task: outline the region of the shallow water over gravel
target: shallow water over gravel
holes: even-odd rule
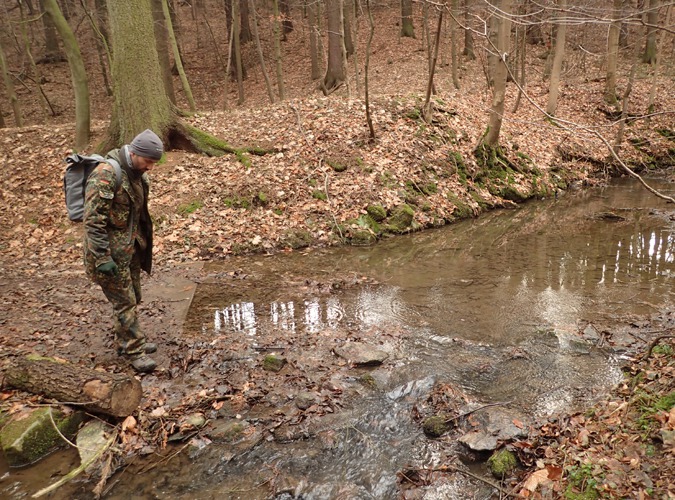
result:
[[[140,476],[127,476],[113,486],[107,498],[269,498],[268,478],[272,469],[291,486],[279,498],[396,498],[396,473],[409,464],[433,466],[439,458],[438,443],[427,439],[411,418],[413,404],[427,395],[436,381],[452,382],[481,403],[509,401],[526,416],[541,417],[582,405],[598,397],[620,378],[621,357],[636,339],[620,325],[633,316],[654,314],[670,304],[675,266],[671,208],[633,181],[619,180],[605,188],[565,194],[558,199],[533,202],[513,210],[496,211],[482,217],[435,230],[392,239],[368,248],[344,248],[232,260],[222,266],[210,265],[215,275],[233,269],[265,276],[266,287],[227,289],[216,281],[198,286],[186,324],[186,335],[206,339],[222,334],[253,349],[260,347],[261,333],[273,329],[309,335],[332,329],[395,329],[405,332],[402,351],[371,373],[379,388],[356,401],[328,426],[335,431],[330,445],[315,438],[287,443],[265,442],[232,460],[227,446],[212,444],[192,458],[185,454]],[[427,493],[426,498],[489,498],[492,492],[484,484],[459,475]],[[319,283],[343,276],[365,283],[326,295],[295,287],[290,294],[285,278],[309,274]],[[657,188],[672,195],[675,187],[660,181],[652,181]],[[594,341],[584,343],[578,333],[583,331]]]

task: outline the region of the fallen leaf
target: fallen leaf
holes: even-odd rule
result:
[[[524,484],[524,488],[532,492],[533,492],[542,484],[546,485],[551,483],[548,470],[545,468],[536,471],[531,474],[527,479]]]

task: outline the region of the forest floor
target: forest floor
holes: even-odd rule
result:
[[[186,120],[237,147],[260,146],[269,152],[261,156],[212,158],[171,150],[152,173],[151,211],[156,223],[154,275],[144,278],[145,299],[139,318],[150,339],[159,343],[158,371],[141,377],[145,396],[136,419],[138,426],[125,426],[124,443],[128,452],[146,454],[163,449],[171,435],[189,430],[184,418],[199,413],[210,419],[256,411],[265,416],[259,435],[289,432],[295,422],[318,419],[340,407],[351,395],[338,384],[343,364],[332,356],[328,339],[315,339],[315,365],[290,362],[284,378],[262,369],[263,354],[253,364],[236,360],[237,344],[198,344],[182,336],[184,316],[196,284],[214,277],[202,263],[253,253],[308,251],[321,246],[371,243],[395,233],[435,227],[494,208],[515,206],[514,200],[547,196],[572,186],[597,184],[618,171],[604,143],[592,132],[599,131],[611,143],[616,132],[612,111],[602,101],[603,82],[599,68],[563,78],[558,115],[566,121],[556,124],[544,119],[538,107],[546,106],[547,83],[540,79],[543,60],[532,54],[532,79],[516,113],[512,112],[519,90],[510,83],[501,143],[510,168],[495,167],[495,176],[472,153],[486,127],[490,100],[480,61],[466,62],[461,69],[461,90],[453,89],[447,65],[439,68],[432,123],[426,123],[419,115],[426,85],[426,60],[418,40],[376,40],[371,69],[371,106],[376,138],[369,141],[363,98],[362,81],[325,98],[302,74],[307,64],[300,59],[304,42],[291,36],[299,60],[287,60],[288,100],[268,105],[262,78],[254,71],[248,76],[246,105],[222,112],[217,71],[199,73],[193,92],[204,110]],[[112,351],[110,308],[100,290],[86,279],[81,262],[82,226],[68,221],[62,195],[63,158],[70,153],[74,132],[66,65],[49,66],[49,92],[62,114],[39,125],[0,129],[0,158],[4,167],[0,183],[0,369],[5,370],[17,356],[38,353],[105,370],[133,373]],[[609,398],[584,414],[563,416],[535,430],[516,447],[524,467],[504,485],[526,497],[557,497],[578,490],[619,498],[674,498],[675,456],[674,364],[672,339],[664,339],[663,344],[629,369],[629,377]],[[673,117],[658,113],[648,125],[640,119],[628,124],[620,157],[638,172],[673,164]],[[329,293],[336,287],[354,286],[361,277],[320,281],[309,275],[289,278],[289,286]],[[5,387],[0,394],[3,410],[17,414],[43,400]],[[631,97],[631,114],[645,114],[652,80],[642,67]],[[93,148],[105,132],[109,101],[99,90],[94,96]],[[284,415],[275,411],[282,394],[313,393],[315,404]],[[656,87],[656,112],[675,110],[672,78],[660,78]],[[375,204],[385,209],[390,230],[379,231],[364,217]],[[255,286],[256,276],[242,276],[234,266],[226,278],[234,289]],[[412,208],[414,220],[402,227],[394,225],[393,215],[404,204]],[[337,332],[352,339],[368,338],[368,332]],[[38,103],[26,115],[40,124]],[[224,368],[221,360],[234,360]]]

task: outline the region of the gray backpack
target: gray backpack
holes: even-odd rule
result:
[[[85,156],[77,154],[73,154],[68,156],[65,160],[67,164],[63,180],[63,186],[68,216],[71,221],[82,222],[84,213],[85,192],[87,180],[90,174],[99,163],[104,162],[109,164],[113,167],[116,177],[115,192],[121,184],[121,168],[119,164],[116,160],[109,158],[105,158],[96,154],[89,156]]]

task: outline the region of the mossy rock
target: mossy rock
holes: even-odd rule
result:
[[[497,194],[503,198],[507,200],[513,201],[517,203],[521,203],[525,201],[531,197],[531,193],[522,193],[514,186],[504,186]]]
[[[454,210],[453,208],[452,216],[457,219],[463,219],[472,217],[474,214],[472,207],[467,203],[463,201],[453,192],[449,191],[447,195],[448,198],[455,206]]]
[[[85,417],[84,412],[73,412],[66,414],[51,407],[43,407],[31,411],[28,415],[21,419],[15,418],[8,422],[0,431],[0,444],[8,463],[12,468],[31,464],[50,454],[55,448],[65,443],[59,432],[69,439],[73,437]],[[53,421],[56,425],[58,432],[54,427]]]
[[[296,230],[286,233],[284,240],[284,244],[289,247],[295,250],[302,248],[305,248],[311,245],[313,238],[310,232],[305,230]]]
[[[366,230],[357,230],[352,232],[350,243],[354,246],[369,246],[375,244],[377,241],[377,236],[370,231]]]
[[[387,212],[385,208],[381,205],[377,204],[367,205],[366,210],[370,217],[377,222],[383,221],[387,216]]]
[[[398,233],[404,233],[409,231],[413,228],[414,213],[413,209],[407,204],[403,204],[398,206],[392,210],[392,214],[387,220],[387,224],[386,228],[389,232]]]
[[[449,430],[449,426],[447,422],[447,417],[443,415],[434,415],[436,416],[429,417],[425,419],[422,426],[425,434],[430,437],[435,438],[441,437],[444,434]]]
[[[511,475],[517,466],[517,460],[515,454],[504,448],[494,452],[492,456],[488,460],[488,467],[495,478],[502,479]]]
[[[284,367],[287,362],[285,358],[279,357],[273,354],[270,354],[264,357],[263,364],[263,369],[267,371],[278,372]]]
[[[246,428],[244,422],[237,420],[218,420],[210,424],[210,427],[206,430],[206,434],[213,440],[219,442],[226,442],[231,443],[236,441],[242,437],[242,435]]]
[[[367,373],[362,375],[357,379],[363,385],[372,389],[378,388],[377,387],[377,381],[371,374]]]

